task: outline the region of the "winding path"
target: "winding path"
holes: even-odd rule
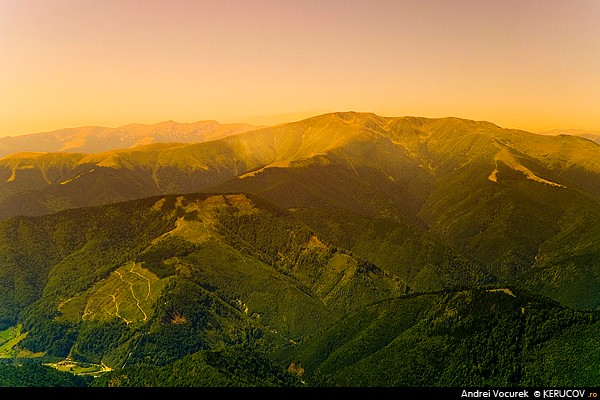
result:
[[[119,271],[115,271],[123,282],[129,284],[131,293],[136,303],[137,308],[141,311],[144,316],[143,321],[147,321],[147,315],[141,307],[140,305],[140,301],[135,294],[133,287],[133,283],[130,282],[125,280]],[[124,317],[120,317],[125,320],[128,325],[130,323],[134,321],[127,321]],[[114,295],[111,295],[115,301],[115,305],[116,304],[116,300]],[[117,306],[117,310],[118,312],[118,308]]]
[[[144,300],[147,300],[149,297],[151,293],[151,283],[149,279],[137,272],[132,270],[135,268],[135,264],[133,263],[131,268],[128,272],[133,273],[139,276],[147,281],[148,288],[148,292]],[[132,294],[133,292],[133,287],[132,289]]]

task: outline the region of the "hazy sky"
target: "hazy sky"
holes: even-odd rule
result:
[[[386,116],[458,117],[490,121],[504,127],[536,131],[557,128],[600,130],[600,0],[235,0],[0,0],[0,136],[37,132],[88,125],[119,126],[130,123],[154,123],[166,120],[185,122],[213,119],[223,123],[238,122],[273,124],[335,111],[364,111]]]

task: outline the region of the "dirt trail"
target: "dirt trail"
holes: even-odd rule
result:
[[[133,297],[136,302],[136,304],[137,308],[141,311],[144,316],[143,321],[147,321],[147,315],[141,307],[140,305],[140,301],[135,294],[133,287],[133,283],[130,282],[125,280],[119,271],[115,271],[123,282],[129,284],[130,290]],[[131,321],[127,322],[126,318],[120,317],[123,318],[127,323],[128,324],[134,321]],[[114,295],[110,295],[113,296],[114,299]],[[115,302],[116,304],[116,299]]]
[[[510,289],[506,288],[501,288],[497,289],[491,289],[487,291],[490,292],[503,292],[513,297],[516,297],[512,291]]]
[[[130,270],[128,271],[131,273],[133,273],[139,276],[147,281],[148,289],[147,295],[146,296],[144,300],[147,300],[149,297],[151,293],[151,283],[149,279],[137,272],[132,270],[135,268],[135,264],[132,264],[132,266]],[[133,288],[132,291],[133,293]],[[134,296],[135,298],[135,295]]]
[[[130,321],[125,318],[119,314],[119,307],[118,303],[114,294],[111,294],[115,307],[115,316],[116,316],[124,320],[128,326],[132,321]]]

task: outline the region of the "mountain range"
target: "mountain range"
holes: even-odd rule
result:
[[[49,148],[23,152],[10,145],[0,165],[0,316],[0,356],[32,366],[66,359],[107,367],[101,376],[77,384],[101,386],[262,385],[289,386],[467,386],[591,385],[600,383],[600,377],[587,367],[600,361],[600,352],[592,344],[600,322],[600,144],[578,135],[545,135],[498,127],[494,123],[453,118],[383,117],[371,113],[339,112],[270,127],[205,122],[183,126],[170,122],[146,127],[131,125],[115,130],[85,128],[47,133]],[[4,373],[19,379],[17,371],[7,369]],[[573,351],[585,361],[575,362]]]
[[[555,129],[553,130],[540,132],[541,134],[552,135],[569,135],[583,137],[594,141],[600,144],[600,132],[595,131],[591,131],[576,129]]]
[[[156,143],[195,143],[217,139],[257,128],[251,125],[242,123],[228,124],[221,124],[213,120],[206,120],[192,123],[178,123],[174,121],[165,121],[160,123],[148,125],[140,124],[132,124],[114,128],[95,126],[61,129],[55,131],[21,135],[0,137],[0,157],[19,152],[74,152],[95,153],[119,149],[129,148]]]

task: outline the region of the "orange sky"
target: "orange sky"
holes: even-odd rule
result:
[[[238,122],[274,124],[334,111],[365,111],[387,116],[459,117],[493,122],[501,126],[533,131],[566,128],[600,131],[600,1],[594,0],[406,0],[167,0],[0,0],[0,136],[21,134],[88,125],[119,126],[131,123],[154,123],[171,119],[182,123],[214,118],[221,123]]]

